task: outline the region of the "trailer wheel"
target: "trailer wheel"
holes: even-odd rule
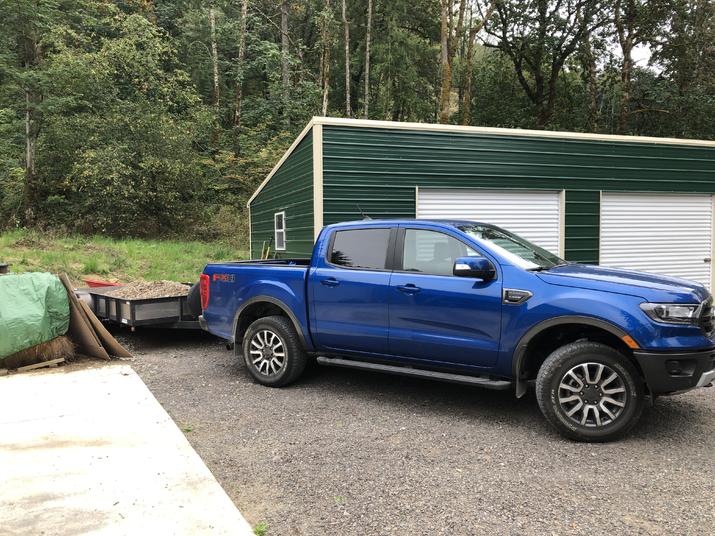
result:
[[[187,304],[191,313],[197,317],[202,314],[201,301],[200,290],[200,286],[197,282],[196,284],[192,285],[188,293],[187,298]]]
[[[295,381],[305,369],[308,359],[293,325],[285,316],[269,316],[258,319],[248,327],[243,340],[243,348],[244,360],[248,370],[254,380],[263,385],[274,387],[282,387]]]
[[[561,434],[576,441],[593,442],[611,441],[625,435],[638,421],[644,408],[644,385],[636,369],[621,353],[607,345],[586,341],[568,344],[554,351],[543,364],[538,373],[536,385],[537,401],[544,416]]]

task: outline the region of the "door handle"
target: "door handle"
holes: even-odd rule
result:
[[[405,285],[400,285],[396,286],[397,290],[406,294],[415,294],[417,293],[422,289],[413,284],[407,284]]]
[[[327,278],[329,279],[324,279],[320,281],[322,285],[330,287],[335,287],[339,285],[340,283],[341,282],[334,278]]]

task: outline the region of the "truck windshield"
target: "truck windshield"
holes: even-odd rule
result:
[[[496,227],[476,224],[472,225],[462,225],[457,228],[501,255],[516,265],[528,270],[544,270],[568,263],[556,255],[506,230]]]

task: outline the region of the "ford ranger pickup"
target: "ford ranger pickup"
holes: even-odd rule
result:
[[[490,224],[470,221],[385,220],[344,223],[325,227],[317,238],[311,259],[282,259],[208,264],[200,279],[201,327],[233,344],[255,382],[277,388],[297,381],[310,359],[324,365],[355,368],[459,383],[493,389],[512,389],[519,398],[533,385],[542,414],[561,434],[579,441],[608,441],[623,435],[638,422],[646,400],[712,385],[715,375],[715,326],[711,293],[701,284],[672,277],[568,262],[506,230]]]

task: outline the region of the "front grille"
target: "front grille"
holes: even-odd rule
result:
[[[701,312],[698,321],[699,325],[703,332],[709,335],[715,330],[715,315],[713,311],[713,300],[711,295],[701,305]]]

